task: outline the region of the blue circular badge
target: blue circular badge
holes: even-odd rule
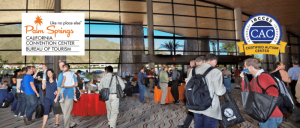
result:
[[[266,14],[257,14],[252,16],[245,22],[242,33],[243,39],[246,45],[247,44],[265,43],[268,44],[279,44],[282,36],[281,26],[280,25],[276,19],[270,15]]]

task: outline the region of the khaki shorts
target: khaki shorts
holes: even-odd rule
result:
[[[241,83],[242,81],[241,77],[237,77],[239,78],[235,78],[235,83]]]

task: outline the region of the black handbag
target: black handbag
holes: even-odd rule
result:
[[[251,86],[250,88],[249,82],[247,77],[244,77],[244,81],[245,85],[244,86],[245,90],[246,91],[242,92],[242,96],[243,106],[246,113],[252,118],[258,121],[263,123],[267,121],[275,109],[277,105],[279,100],[280,100],[280,96],[277,97],[265,94],[268,88],[273,87],[274,87],[278,90],[278,94],[280,93],[276,85],[272,85],[264,89],[259,85],[258,80],[259,75],[257,78],[257,82],[258,86],[262,89],[262,93],[260,93],[252,91]],[[247,88],[248,86],[249,91],[248,93]]]
[[[245,120],[241,114],[241,113],[234,99],[230,99],[227,93],[225,93],[224,97],[225,101],[220,104],[222,115],[222,120],[220,121],[220,125],[225,128],[228,127],[244,122]]]
[[[62,114],[63,113],[62,110],[60,103],[58,101],[60,100],[58,99],[59,100],[55,103],[53,100],[54,104],[53,108],[55,113],[56,114]]]
[[[144,74],[142,72],[141,83],[142,85],[146,85],[147,82],[145,76],[144,78]]]
[[[102,88],[99,93],[99,100],[101,100],[101,99],[105,101],[109,100],[110,90],[111,85],[113,77],[113,75],[110,82],[109,88]]]
[[[117,98],[121,98],[125,97],[125,94],[124,94],[119,82],[118,77],[117,79],[117,75],[116,77],[117,82],[116,86]]]
[[[44,113],[44,106],[41,104],[39,104],[36,108],[35,114],[36,112],[35,117],[35,118],[39,118],[43,117]]]

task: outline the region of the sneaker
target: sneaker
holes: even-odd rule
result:
[[[64,99],[60,99],[59,101],[60,103],[64,102]]]
[[[74,101],[77,102],[77,100],[75,96],[74,97]]]
[[[19,115],[14,115],[16,117]]]
[[[25,116],[20,116],[21,118]]]

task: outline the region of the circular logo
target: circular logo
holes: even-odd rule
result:
[[[279,44],[282,36],[281,28],[280,25],[276,19],[270,15],[266,14],[258,14],[251,16],[246,22],[245,24],[244,24],[242,36],[245,43],[246,44],[264,43],[269,44]]]
[[[230,108],[226,108],[224,111],[224,115],[227,117],[232,117],[234,114],[232,109]]]

